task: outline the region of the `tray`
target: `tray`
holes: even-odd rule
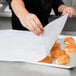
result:
[[[48,64],[49,63],[36,62],[30,62],[30,63],[42,65],[52,67],[62,68],[69,69],[76,68],[76,54],[74,54],[70,56],[70,61],[69,65],[61,65],[54,63],[50,63]],[[76,36],[70,36],[64,35],[60,35],[57,40],[57,42],[61,43],[61,48],[63,49],[65,47],[64,42],[63,40],[67,37],[73,37],[75,40],[76,42]]]

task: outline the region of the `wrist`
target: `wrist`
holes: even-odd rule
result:
[[[26,9],[22,9],[18,14],[17,16],[19,19],[23,17],[28,15],[29,13]]]
[[[63,11],[67,6],[63,5],[60,5],[58,9],[58,11],[62,13]]]

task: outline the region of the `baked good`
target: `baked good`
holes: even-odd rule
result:
[[[57,58],[61,56],[66,54],[67,53],[63,50],[57,49],[59,50],[51,51],[51,55],[53,58]]]
[[[51,56],[47,56],[47,57],[40,61],[40,62],[47,63],[52,63],[53,62],[53,58]]]
[[[70,44],[75,44],[75,41],[73,37],[68,37],[64,39],[65,44],[69,45]]]
[[[71,54],[76,53],[76,45],[74,44],[69,44],[71,45],[68,45],[63,49],[67,52],[65,53]]]
[[[59,57],[56,59],[56,63],[62,65],[66,65],[70,63],[70,56],[66,54],[67,55],[63,55]]]
[[[51,50],[51,51],[55,51],[56,50],[61,49],[61,44],[56,42],[55,43],[52,49]]]

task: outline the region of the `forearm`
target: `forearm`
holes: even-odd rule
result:
[[[43,34],[44,30],[42,25],[40,21],[36,15],[28,12],[25,5],[24,4],[23,0],[12,0],[11,4],[11,8],[12,8],[15,14],[19,19],[23,27],[27,28],[29,30],[35,34],[39,36],[39,35]]]
[[[24,4],[23,1],[24,0],[12,0],[11,5],[11,7],[18,18],[22,17],[21,16],[26,14],[27,16],[28,12],[27,9],[26,9]]]

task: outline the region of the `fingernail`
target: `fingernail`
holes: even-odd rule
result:
[[[40,36],[40,33],[37,33],[37,36]]]
[[[44,30],[43,30],[41,34],[45,33],[44,32]]]
[[[41,30],[44,31],[43,27]]]
[[[40,36],[40,34],[37,34],[37,36]]]

